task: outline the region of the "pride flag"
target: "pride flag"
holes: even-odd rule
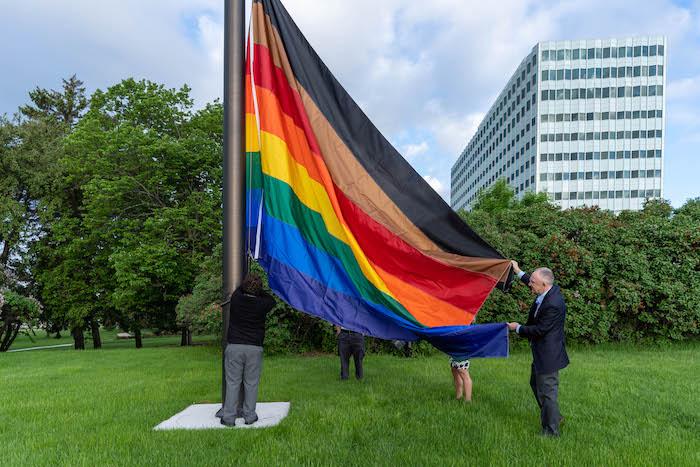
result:
[[[293,307],[338,325],[375,337],[413,341],[422,337],[453,357],[507,356],[507,329],[504,323],[471,325],[478,311],[494,287],[507,284],[511,277],[510,262],[472,231],[380,133],[314,52],[279,0],[253,0],[246,70],[247,247],[267,271],[271,288]]]

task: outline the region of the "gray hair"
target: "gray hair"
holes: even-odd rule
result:
[[[547,285],[553,285],[554,281],[554,275],[551,269],[544,267],[542,267],[537,269],[533,272],[538,273],[538,274],[542,281]]]

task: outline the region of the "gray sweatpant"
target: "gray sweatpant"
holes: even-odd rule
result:
[[[254,345],[236,344],[228,344],[225,349],[226,391],[226,398],[223,406],[222,421],[233,422],[238,414],[241,393],[243,394],[242,415],[247,422],[254,420],[258,417],[255,411],[257,399],[258,386],[262,367],[263,347]],[[242,382],[243,390],[239,391]]]

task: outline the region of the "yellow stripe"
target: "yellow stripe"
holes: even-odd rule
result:
[[[329,233],[350,247],[365,277],[378,289],[384,293],[396,299],[371,265],[355,238],[348,228],[339,218],[334,209],[324,186],[309,176],[307,169],[293,159],[285,142],[273,134],[261,130],[261,141],[262,145],[261,156],[262,171],[266,174],[282,181],[289,185],[302,203],[307,207],[320,214]]]
[[[245,144],[246,152],[260,152],[257,128],[257,123],[255,115],[246,113],[245,118],[246,116],[245,131]]]

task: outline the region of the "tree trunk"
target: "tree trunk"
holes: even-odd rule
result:
[[[136,348],[142,348],[142,337],[141,330],[142,329],[138,328],[134,330],[134,334],[135,338]]]
[[[53,337],[56,339],[60,339],[62,337],[59,329],[57,332],[56,330],[56,335]]]
[[[184,327],[183,329],[182,327],[181,338],[181,346],[188,346],[192,345],[192,336],[191,331],[188,327]]]
[[[0,352],[6,352],[10,347],[19,330],[20,324],[18,323],[7,322],[3,327],[2,333],[0,331]]]
[[[84,335],[82,327],[76,327],[72,329],[71,333],[74,339],[74,350],[85,350],[85,342]]]
[[[100,337],[99,323],[95,320],[94,319],[91,323],[91,329],[93,340],[93,347],[94,349],[98,349],[102,348],[101,335]]]

